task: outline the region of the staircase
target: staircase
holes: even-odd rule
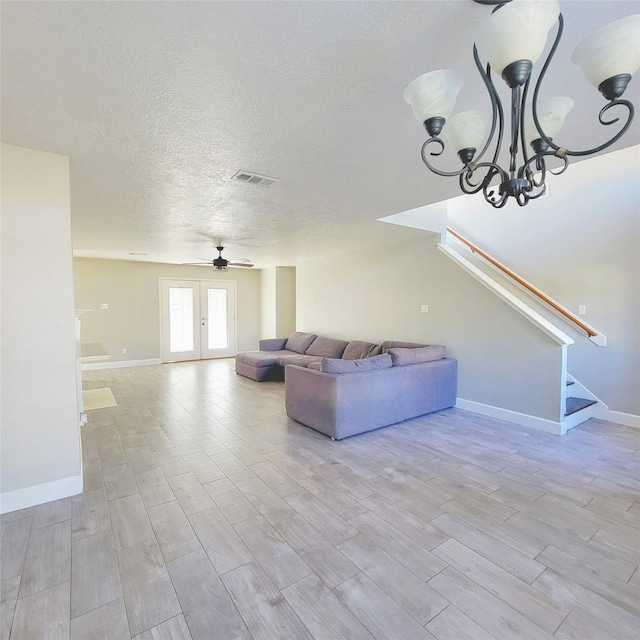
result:
[[[596,416],[600,408],[598,399],[584,387],[573,379],[567,374],[565,406],[565,411],[563,420],[561,422],[562,434],[569,430],[591,418]],[[587,397],[579,397],[575,395],[567,395],[570,393]]]

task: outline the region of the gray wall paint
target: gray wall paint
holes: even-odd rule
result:
[[[232,269],[224,273],[215,273],[207,268],[165,264],[80,258],[75,258],[74,263],[74,273],[76,304],[77,308],[94,309],[82,317],[82,342],[98,342],[104,345],[112,361],[156,359],[160,357],[160,319],[159,278],[236,280],[237,314],[237,347],[239,351],[257,349],[260,327],[260,276],[258,270]],[[109,310],[101,310],[101,303],[109,304]],[[127,348],[127,355],[122,355],[122,348]]]
[[[586,305],[585,321],[604,333],[608,340],[606,349],[596,346],[580,333],[561,326],[577,343],[568,348],[568,371],[613,410],[640,416],[640,395],[637,390],[640,377],[640,147],[633,147],[587,161],[572,164],[563,175],[551,180],[550,197],[521,208],[517,206],[494,210],[476,198],[459,198],[449,204],[449,223],[510,268],[575,313],[581,304]]]
[[[555,421],[560,420],[562,351],[558,345],[449,260],[436,248],[437,235],[415,232],[419,240],[388,245],[382,248],[331,256],[331,260],[311,260],[297,265],[297,307],[298,329],[342,339],[357,339],[379,342],[389,339],[445,344],[449,355],[459,360],[458,397]],[[429,304],[429,313],[420,313],[421,304]]]

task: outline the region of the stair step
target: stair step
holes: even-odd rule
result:
[[[575,384],[574,381],[567,380],[566,385],[567,387]]]
[[[598,402],[595,400],[572,397],[568,397],[566,400],[566,409],[565,416],[571,415],[585,408],[593,405]]]

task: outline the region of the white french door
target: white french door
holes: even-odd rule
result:
[[[162,361],[167,362],[227,357],[234,356],[236,351],[235,322],[235,283],[227,281],[185,280],[175,280],[161,279],[161,287]]]

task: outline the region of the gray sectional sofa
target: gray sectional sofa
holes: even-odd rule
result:
[[[445,346],[388,341],[378,345],[361,341],[341,341],[296,331],[289,338],[260,341],[260,351],[238,353],[236,357],[236,372],[257,381],[285,379],[285,400],[287,416],[337,440],[396,423],[455,405],[457,389],[457,363],[455,359],[444,357]]]

